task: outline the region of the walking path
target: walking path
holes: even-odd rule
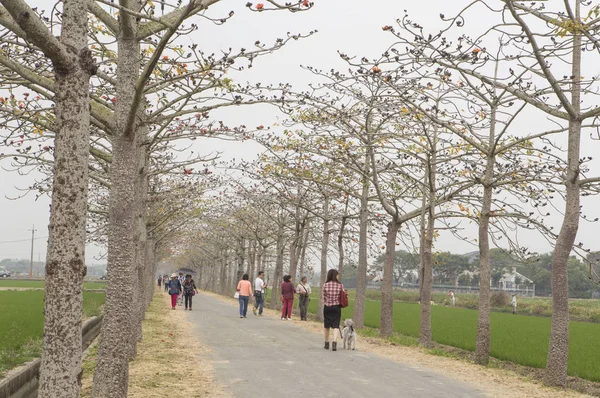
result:
[[[236,306],[210,295],[200,294],[194,297],[194,310],[185,314],[193,326],[196,337],[211,350],[210,358],[213,363],[217,379],[233,397],[309,397],[313,396],[326,397],[480,397],[485,395],[475,387],[459,383],[432,371],[399,363],[368,353],[360,352],[360,339],[356,351],[344,351],[340,341],[337,353],[323,349],[323,338],[321,334],[313,333],[298,325],[298,321],[282,321],[272,316],[257,317],[253,315],[250,307],[248,318],[240,319]]]

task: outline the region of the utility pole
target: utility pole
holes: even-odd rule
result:
[[[30,270],[29,277],[32,278],[33,269],[33,265],[34,245],[35,231],[35,226],[33,225],[31,230],[32,234],[31,243],[31,249],[30,266]]]

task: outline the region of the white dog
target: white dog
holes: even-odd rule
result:
[[[344,327],[342,332],[343,340],[343,345],[344,349],[351,350],[349,349],[355,350],[355,347],[357,338],[357,334],[353,326],[353,321],[350,319],[346,319],[344,322]]]

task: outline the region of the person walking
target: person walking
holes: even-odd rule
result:
[[[172,275],[171,273],[171,278],[168,284],[168,288],[169,288],[168,292],[171,297],[171,300],[172,310],[175,310],[176,308],[178,296],[180,295],[182,291],[182,287],[180,282],[177,278],[177,274],[173,273]]]
[[[157,284],[159,291],[160,291],[162,283],[163,278],[162,277],[160,274],[158,277]]]
[[[166,292],[168,291],[169,279],[168,275],[163,275],[163,279],[164,291]]]
[[[182,290],[180,290],[180,293],[178,297],[177,303],[180,307],[183,303],[184,296]],[[183,286],[183,281],[184,283],[185,278],[182,272],[180,272],[178,276],[178,281],[179,281],[181,286]]]
[[[330,330],[333,329],[333,334],[332,351],[337,351],[337,341],[340,334],[339,328],[341,317],[341,311],[340,296],[344,288],[340,281],[340,276],[337,270],[333,269],[328,271],[326,282],[322,288],[321,296],[323,299],[324,306],[323,310],[324,326],[325,349],[329,349],[330,341],[329,342]]]
[[[236,289],[239,294],[239,306],[240,318],[246,318],[249,300],[252,295],[252,287],[249,278],[248,274],[244,274],[242,278],[239,282]]]
[[[255,299],[254,303],[253,310],[254,315],[257,315],[258,310],[258,316],[262,316],[263,312],[265,295],[265,289],[267,288],[267,284],[264,281],[264,271],[259,271],[258,275],[255,281],[254,288],[254,295]]]
[[[307,321],[307,317],[308,307],[310,300],[311,288],[307,281],[307,276],[302,276],[301,281],[295,289],[299,296],[299,302],[300,316],[302,321]]]
[[[183,289],[185,300],[185,310],[192,311],[192,297],[198,292],[195,283],[190,274],[187,274],[184,281],[183,285]]]
[[[511,303],[512,309],[512,313],[515,314],[516,314],[517,310],[517,304],[516,295],[514,294],[513,293]]]
[[[453,291],[451,289],[448,295],[450,298],[452,307],[453,306],[455,306],[455,296]]]
[[[282,320],[291,320],[293,306],[294,296],[296,292],[291,275],[285,275],[281,287],[281,294],[280,298],[283,303],[282,312]]]

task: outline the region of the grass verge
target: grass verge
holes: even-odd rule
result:
[[[128,398],[161,398],[173,396],[175,391],[177,396],[190,397],[226,397],[219,384],[214,381],[212,365],[203,358],[207,354],[207,350],[197,342],[193,335],[191,326],[186,319],[184,311],[171,311],[167,295],[155,295],[143,322],[143,340],[137,345],[137,357],[130,363],[129,374],[129,389]],[[97,349],[92,349],[83,363],[82,398],[91,396],[93,376],[95,369]]]

